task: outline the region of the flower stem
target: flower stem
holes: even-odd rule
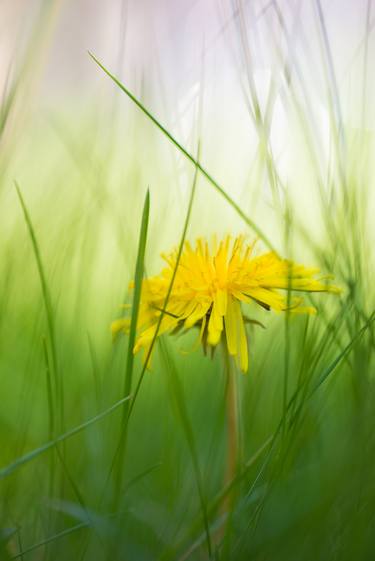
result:
[[[225,399],[226,417],[227,441],[223,487],[226,487],[235,477],[240,458],[240,443],[239,424],[238,395],[237,380],[236,373],[232,366],[232,362],[227,349],[226,345],[223,345],[224,369],[226,377]],[[228,537],[231,524],[231,515],[235,498],[234,491],[226,495],[221,507],[222,515],[228,517],[223,528],[224,532],[220,537]]]
[[[233,371],[230,358],[226,350],[225,364],[226,376],[226,412],[227,434],[227,452],[226,461],[225,484],[229,483],[233,478],[237,469],[239,444],[238,423],[237,392],[235,373]]]

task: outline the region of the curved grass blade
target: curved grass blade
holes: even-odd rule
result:
[[[360,338],[364,333],[372,324],[375,320],[375,312],[373,312],[368,320],[356,334],[347,345],[330,365],[324,370],[316,384],[308,397],[311,397],[319,388],[326,380],[341,361],[341,360],[347,356],[353,347]]]
[[[81,424],[73,428],[54,439],[18,458],[13,462],[0,470],[0,480],[10,475],[21,466],[29,462],[54,447],[58,444],[75,435],[104,418],[122,406],[126,401],[130,399],[130,396],[126,396],[113,404],[102,412]]]
[[[46,545],[59,539],[69,535],[81,529],[90,527],[90,522],[83,522],[78,524],[64,530],[58,533],[53,535],[48,538],[29,547],[25,549],[21,552],[13,556],[11,559],[19,559],[23,556],[36,550]]]
[[[59,375],[58,371],[56,345],[54,317],[52,301],[46,277],[43,263],[39,246],[30,215],[21,192],[19,185],[15,181],[15,186],[29,234],[32,246],[39,277],[40,281],[42,294],[46,317],[50,350],[51,354],[51,366],[55,387],[56,402],[55,403],[58,410],[62,431],[64,428],[64,405],[63,384],[62,379]]]
[[[241,208],[228,194],[202,165],[193,156],[190,152],[180,144],[177,140],[156,118],[136,97],[129,89],[125,86],[89,51],[90,56],[94,61],[114,82],[160,130],[189,161],[197,167],[202,174],[237,213],[243,220],[256,234],[265,244],[268,248],[276,253],[277,252],[268,238],[262,231],[244,212]]]
[[[19,186],[17,182],[15,182],[15,187],[22,209],[32,245],[36,263],[40,280],[42,292],[46,315],[49,333],[51,348],[53,364],[54,369],[56,370],[56,360],[55,337],[55,333],[53,317],[53,311],[50,293],[49,291],[40,251],[34,228],[27,208]]]
[[[351,350],[357,341],[370,326],[375,319],[375,314],[374,312],[368,321],[357,333],[348,344],[323,372],[318,381],[306,398],[306,401],[311,398],[320,387],[328,378],[340,363],[347,355]],[[299,386],[294,393],[290,400],[273,436],[274,441],[279,434],[285,420],[285,416],[288,415],[291,408],[298,397],[303,386]],[[257,475],[248,492],[247,497],[251,496],[256,484],[260,477],[269,458],[266,458],[265,463]],[[291,426],[295,417],[294,416],[290,423]],[[272,444],[270,452],[272,452],[273,444]]]
[[[269,461],[278,437],[285,422],[285,418],[297,399],[301,391],[303,386],[299,386],[290,399],[283,415],[275,431],[264,443],[253,456],[245,465],[245,469],[229,482],[227,486],[221,491],[217,495],[208,505],[208,516],[210,517],[232,489],[244,479],[249,469],[268,447],[268,451],[246,495],[248,499],[253,492]],[[306,399],[307,400],[312,397],[315,393],[334,371],[339,364],[349,353],[355,344],[375,320],[375,311],[367,321],[346,346],[323,372],[318,381]],[[177,552],[188,539],[186,536],[178,545],[173,548],[172,557],[169,552],[163,557],[163,561],[175,558]],[[188,548],[189,556],[202,541],[198,539]],[[216,529],[225,523],[225,518],[210,524],[210,527]],[[291,420],[290,425],[292,425],[300,412],[296,412]],[[192,533],[198,528],[195,524],[194,527],[189,533],[190,538]],[[187,559],[186,552],[179,559]]]
[[[30,553],[46,545],[78,531],[84,528],[90,528],[95,525],[98,526],[101,521],[106,521],[125,514],[122,512],[120,513],[114,513],[103,516],[104,517],[94,516],[86,517],[83,521],[62,531],[48,537],[44,540],[34,544],[21,552],[13,556],[11,559],[20,559],[25,554]],[[155,464],[134,477],[128,484],[128,488],[151,473],[161,465],[159,464]]]
[[[345,358],[368,328],[369,328],[375,319],[375,312],[373,312],[366,324],[354,335],[348,344],[337,356],[323,372],[318,381],[306,398],[306,401],[312,397],[315,393],[333,372],[341,361]],[[297,388],[297,389],[288,403],[287,410],[282,417],[274,434],[274,439],[271,448],[251,486],[246,495],[248,499],[254,491],[255,487],[268,463],[277,438],[281,432],[281,429],[285,421],[284,416],[288,414],[290,409],[297,398],[301,388]],[[239,551],[241,540],[240,536],[235,547],[235,551],[239,556]],[[246,526],[246,534],[249,529],[255,516],[252,516]],[[290,424],[292,426],[297,416],[296,414],[291,420]]]

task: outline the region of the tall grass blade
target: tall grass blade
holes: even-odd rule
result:
[[[54,447],[58,444],[63,442],[73,436],[79,433],[88,427],[103,419],[121,407],[122,407],[125,401],[130,399],[130,395],[122,398],[99,414],[79,425],[62,434],[51,441],[46,442],[45,444],[18,458],[10,464],[0,470],[0,480],[10,475],[21,466],[29,462]]]
[[[221,195],[227,202],[237,213],[242,219],[257,235],[265,244],[269,249],[276,252],[275,248],[263,231],[248,217],[241,208],[228,194],[202,165],[194,158],[192,154],[188,152],[160,122],[156,118],[136,97],[131,91],[118,80],[90,51],[89,54],[96,63],[114,82],[161,131],[188,160],[197,167],[202,174]]]
[[[47,323],[49,343],[51,355],[51,368],[54,378],[56,399],[55,404],[59,413],[62,431],[64,428],[64,395],[62,378],[59,376],[57,360],[56,343],[55,331],[54,314],[51,297],[39,246],[32,221],[19,186],[15,181],[16,191],[19,199],[30,238],[36,263],[40,281],[45,312]]]
[[[126,411],[126,418],[123,419],[122,432],[127,430],[128,423],[136,402],[150,359],[160,328],[168,303],[173,286],[183,249],[192,210],[193,203],[195,195],[197,182],[197,169],[196,167],[194,176],[193,183],[186,216],[180,242],[175,266],[163,305],[148,352],[145,358],[143,366],[136,386],[131,398],[130,404]],[[122,454],[123,440],[123,432],[120,435],[120,440],[110,467],[104,489],[105,490],[111,474],[117,459]]]
[[[134,362],[134,354],[133,349],[135,344],[137,323],[140,303],[142,286],[144,271],[144,265],[147,237],[150,206],[150,195],[149,190],[147,190],[143,210],[139,237],[138,248],[134,281],[134,295],[132,305],[132,310],[127,353],[123,396],[130,394],[132,385],[133,370]]]
[[[134,292],[129,335],[126,362],[123,395],[129,395],[131,391],[133,374],[134,360],[134,353],[133,351],[135,343],[138,317],[141,295],[144,272],[144,265],[147,237],[150,206],[150,194],[148,189],[147,191],[143,208],[141,224],[139,235],[138,247],[136,265],[134,280]],[[124,401],[122,420],[120,431],[120,445],[119,454],[117,455],[118,463],[116,490],[117,501],[121,494],[124,457],[126,452],[127,432],[127,422],[129,407],[129,401]]]

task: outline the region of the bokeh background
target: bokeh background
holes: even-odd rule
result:
[[[375,457],[373,432],[374,278],[374,46],[375,9],[371,0],[219,0],[147,0],[0,0],[0,396],[0,534],[2,559],[205,559],[204,514],[180,405],[167,369],[177,372],[200,466],[211,531],[218,559],[372,559],[375,494],[371,471]],[[179,244],[194,176],[194,167],[94,62],[89,51],[122,82],[164,126],[204,167],[282,254],[335,276],[344,293],[339,297],[312,297],[319,313],[316,318],[288,320],[256,310],[251,311],[268,329],[250,331],[250,373],[239,378],[244,455],[229,524],[225,524],[219,507],[226,453],[226,430],[223,400],[225,383],[220,352],[211,360],[194,347],[194,334],[166,341],[168,362],[156,353],[152,373],[146,373],[129,428],[128,460],[123,465],[125,492],[110,470],[121,433],[120,410],[18,467],[16,459],[105,410],[122,397],[127,338],[112,343],[109,325],[123,313],[121,304],[132,300],[127,286],[134,273],[141,216],[147,188],[150,192],[150,219],[145,264],[147,274],[160,270],[160,253]],[[256,235],[212,185],[199,174],[187,237],[245,233],[251,241]],[[265,444],[285,413],[285,399],[301,389],[282,437],[264,457]],[[61,393],[51,399],[50,379],[56,374]],[[309,391],[326,375],[331,380],[310,397]],[[17,191],[17,184],[35,237],[34,244]],[[143,368],[137,356],[135,378]]]

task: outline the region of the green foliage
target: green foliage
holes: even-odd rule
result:
[[[119,87],[119,101],[144,114],[123,123],[122,137],[112,136],[114,154],[104,151],[106,141],[94,142],[95,118],[89,111],[75,127],[59,126],[59,115],[55,116],[53,143],[47,139],[34,143],[32,153],[14,143],[7,124],[22,86],[22,75],[17,75],[4,99],[0,119],[0,139],[9,134],[8,149],[0,154],[0,396],[0,560],[176,560],[224,559],[269,561],[372,560],[375,530],[374,357],[375,353],[373,227],[369,218],[372,180],[371,145],[364,129],[354,135],[342,125],[336,80],[322,10],[318,2],[333,149],[325,180],[312,143],[309,117],[299,101],[293,81],[288,82],[287,97],[296,114],[306,160],[306,174],[314,186],[319,219],[313,232],[306,224],[297,200],[281,180],[266,134],[274,106],[271,92],[263,115],[251,79],[249,85],[252,112],[259,139],[259,157],[272,191],[273,230],[257,220],[246,185],[240,201],[213,178],[216,174],[181,143],[127,87],[98,62],[97,71],[103,81],[110,77]],[[211,208],[212,230],[247,228],[246,232],[291,258],[296,250],[307,262],[334,276],[343,290],[341,297],[319,295],[311,299],[319,312],[316,317],[271,316],[266,310],[248,309],[249,315],[267,326],[263,331],[254,323],[247,326],[251,352],[249,375],[237,375],[242,453],[233,479],[225,481],[227,438],[224,362],[220,347],[212,358],[204,355],[193,334],[180,334],[156,341],[149,370],[132,352],[142,276],[158,267],[158,253],[179,244],[179,257],[185,239],[203,229],[203,204],[208,185],[214,186],[221,217],[229,209],[224,226]],[[182,157],[191,188],[183,204],[177,205],[174,190],[181,179],[177,171],[171,181],[166,154],[158,152],[163,135],[150,137],[155,128],[171,141],[171,155]],[[109,326],[124,301],[133,304],[130,333],[112,342]],[[143,139],[136,146],[141,154],[148,147],[153,156],[137,163],[138,154],[115,155],[118,139],[132,141],[131,122]],[[32,164],[47,153],[48,162],[41,177]],[[148,186],[142,174],[149,165],[154,183]],[[112,131],[116,123],[104,120],[102,131]],[[126,290],[130,279],[135,278],[135,291]],[[30,56],[24,69],[34,66]]]

